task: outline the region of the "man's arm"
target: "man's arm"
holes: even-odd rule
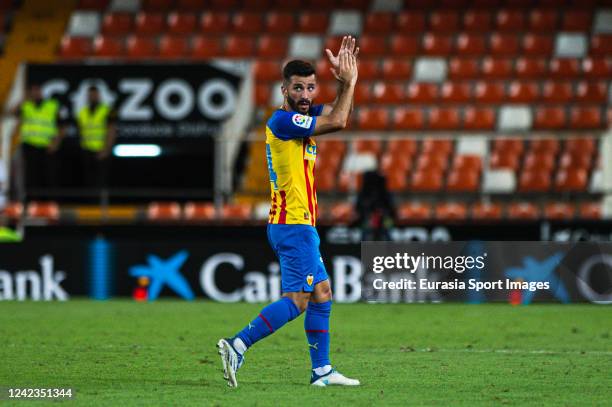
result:
[[[57,122],[59,127],[57,136],[53,138],[47,149],[48,154],[49,153],[54,153],[58,150],[65,135],[66,131],[66,124],[61,122],[61,119],[59,111],[56,118],[56,122]]]
[[[114,145],[116,137],[116,125],[114,121],[111,121],[108,125],[108,130],[106,135],[105,146],[103,150],[98,154],[98,159],[103,159],[107,158],[110,154]]]

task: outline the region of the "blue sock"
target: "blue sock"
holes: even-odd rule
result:
[[[286,297],[282,297],[281,299],[263,308],[258,316],[246,327],[235,336],[241,339],[248,348],[258,341],[264,338],[280,328],[288,322],[296,318],[300,313],[298,308],[290,298]]]
[[[329,322],[332,300],[324,303],[317,303],[309,302],[306,312],[304,325],[307,338],[309,344],[309,348],[312,365],[312,369],[329,365],[331,365],[329,357],[329,346],[330,342],[329,329]]]

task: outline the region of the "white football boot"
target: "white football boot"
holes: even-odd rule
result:
[[[224,373],[224,377],[228,382],[228,387],[237,387],[238,385],[236,375],[237,371],[242,365],[244,361],[244,357],[233,347],[231,338],[224,338],[219,340],[217,344],[218,352],[221,357]]]
[[[311,378],[311,385],[315,386],[324,387],[332,385],[355,386],[360,385],[360,380],[348,378],[343,375],[334,369],[324,375],[318,376],[313,370]]]

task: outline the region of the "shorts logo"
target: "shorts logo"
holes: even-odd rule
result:
[[[306,279],[307,283],[309,286],[313,284],[314,278],[312,274],[309,274]]]
[[[298,114],[294,114],[292,117],[292,121],[296,126],[304,128],[309,129],[312,122],[312,117],[311,117],[304,115]]]

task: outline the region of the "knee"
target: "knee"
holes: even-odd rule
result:
[[[315,297],[313,298],[314,302],[321,303],[327,302],[332,300],[332,291],[330,287],[328,286],[324,286],[326,287],[321,287],[321,289],[317,292]]]
[[[301,314],[305,311],[308,305],[309,300],[310,296],[296,295],[284,295],[293,301],[299,312]]]

